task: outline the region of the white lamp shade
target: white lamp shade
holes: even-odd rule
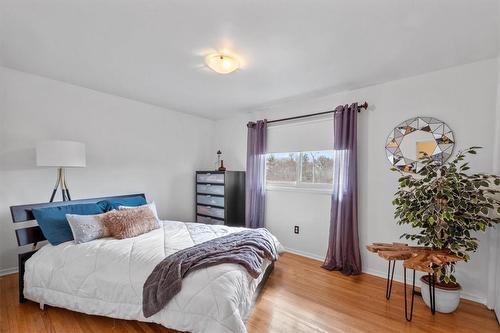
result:
[[[62,167],[85,167],[86,165],[85,144],[79,142],[69,141],[45,141],[37,144],[36,149],[36,158],[37,166]]]

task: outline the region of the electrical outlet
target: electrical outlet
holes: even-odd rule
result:
[[[294,232],[295,234],[299,234],[299,226],[294,226]]]

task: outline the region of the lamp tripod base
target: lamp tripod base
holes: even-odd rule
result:
[[[69,190],[67,186],[66,180],[65,177],[65,172],[64,168],[58,168],[57,175],[57,180],[51,195],[50,200],[49,202],[53,202],[54,199],[57,192],[60,186],[62,193],[62,200],[65,201],[71,201],[71,198]]]

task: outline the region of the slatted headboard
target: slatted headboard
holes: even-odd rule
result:
[[[35,220],[32,211],[33,208],[60,207],[64,206],[77,204],[96,203],[105,200],[125,198],[137,196],[145,197],[144,193],[139,194],[134,194],[106,197],[76,200],[61,202],[42,203],[11,206],[10,209],[13,223],[25,222]],[[33,244],[35,249],[37,243],[46,240],[39,226],[30,226],[32,227],[19,228],[15,229],[18,246],[23,246]],[[24,273],[24,263],[37,251],[35,250],[24,253],[18,254],[19,284],[19,299],[21,303],[25,302],[23,295],[23,291],[24,281],[23,277]]]
[[[106,197],[76,200],[60,202],[41,203],[13,206],[10,207],[11,214],[13,223],[16,223],[30,221],[35,219],[32,212],[32,208],[37,208],[60,207],[70,205],[79,204],[96,203],[100,201],[106,200],[140,196],[145,197],[145,195],[141,193],[142,194],[135,194]],[[35,244],[38,242],[45,240],[45,238],[39,226],[32,226],[34,227],[20,228],[15,230],[18,244],[20,246],[31,244]]]

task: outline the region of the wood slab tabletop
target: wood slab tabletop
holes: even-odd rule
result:
[[[433,273],[434,271],[433,267],[446,265],[446,264],[459,261],[464,259],[453,254],[448,250],[434,250],[430,247],[418,246],[408,246],[408,244],[400,243],[374,243],[366,246],[369,252],[376,253],[385,260],[403,260],[403,267],[427,273]]]

